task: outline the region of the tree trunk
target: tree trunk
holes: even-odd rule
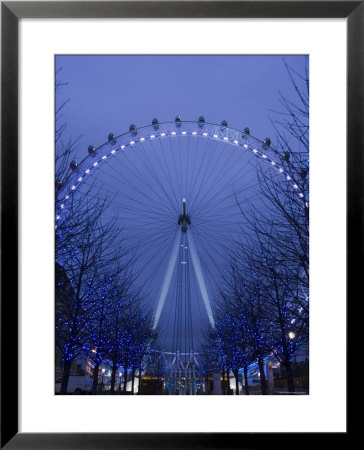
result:
[[[295,391],[293,378],[292,367],[290,359],[290,352],[287,343],[283,343],[283,358],[284,356],[283,363],[284,367],[285,365],[286,373],[288,391],[290,392],[294,392]]]
[[[127,371],[125,368],[123,377],[124,379],[123,392],[126,392],[127,386]]]
[[[115,382],[117,367],[117,365],[113,364],[112,369],[111,377],[110,394],[113,395],[115,390]]]
[[[286,371],[287,383],[288,391],[291,392],[295,392],[293,377],[291,362],[288,360],[286,364],[285,363]]]
[[[248,366],[245,365],[244,368],[244,383],[245,395],[249,395],[248,377]]]
[[[228,393],[230,393],[231,386],[230,385],[230,369],[227,369],[227,381],[228,389]]]
[[[239,376],[238,369],[236,369],[233,371],[234,375],[236,384],[236,395],[239,395]]]
[[[139,378],[138,391],[138,395],[141,395],[141,377],[142,369],[140,366],[139,371]]]
[[[135,374],[135,370],[133,367],[131,375],[132,379],[131,392],[133,396],[134,394],[134,388]]]
[[[267,395],[267,386],[264,369],[264,362],[262,358],[259,358],[258,363],[260,374],[260,379],[261,391],[262,395]]]
[[[98,386],[98,376],[100,363],[98,363],[94,366],[93,375],[93,381],[92,394],[96,395]]]
[[[69,379],[70,372],[72,361],[68,361],[68,360],[64,362],[63,373],[61,387],[60,394],[67,394],[67,390]]]

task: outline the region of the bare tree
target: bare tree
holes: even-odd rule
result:
[[[270,160],[277,170],[272,170],[268,164],[258,164],[257,169],[260,192],[260,199],[258,203],[247,210],[243,208],[237,194],[236,199],[248,230],[242,230],[242,239],[229,254],[230,264],[223,278],[221,301],[225,309],[222,319],[225,350],[226,355],[232,354],[239,355],[238,338],[228,339],[229,334],[235,327],[234,322],[240,317],[240,329],[247,333],[250,350],[257,360],[261,376],[261,393],[266,393],[267,388],[264,376],[264,358],[272,352],[286,369],[289,391],[294,390],[291,366],[291,359],[295,346],[308,341],[309,310],[308,292],[309,278],[309,140],[308,68],[306,64],[302,75],[283,61],[296,93],[296,101],[288,100],[284,95],[280,94],[281,111],[274,111],[271,119],[276,132],[276,141],[274,146],[270,147],[270,142],[265,144],[265,150]]]
[[[111,371],[111,383],[110,390],[111,394],[114,394],[117,371],[120,365],[121,355],[121,346],[125,333],[123,325],[137,294],[133,290],[135,279],[130,268],[132,265],[132,260],[129,261],[116,276],[116,289],[111,293],[111,300],[110,307],[108,312],[109,316],[109,321],[108,325],[109,329],[108,333],[110,342],[108,355],[105,362],[110,365]]]
[[[66,297],[62,305],[57,307],[57,311],[62,310],[62,314],[56,317],[56,343],[60,349],[63,357],[64,364],[63,379],[61,387],[61,393],[66,393],[69,375],[72,361],[86,351],[87,332],[90,316],[101,280],[99,273],[116,260],[113,251],[113,246],[118,234],[116,229],[112,226],[103,224],[100,214],[96,214],[96,221],[91,210],[87,222],[81,234],[77,233],[59,245],[57,255],[57,262],[64,271],[71,286],[73,293],[72,297]]]
[[[74,139],[65,136],[67,125],[64,120],[63,113],[65,107],[70,102],[70,98],[64,98],[62,95],[63,88],[69,84],[60,78],[62,69],[61,67],[56,69],[55,80],[56,105],[55,116],[55,171],[56,189],[59,189],[63,184],[69,173],[69,165],[74,158],[78,148],[78,142],[81,136]]]
[[[258,165],[258,176],[260,187],[260,202],[258,207],[251,207],[249,211],[241,210],[245,220],[250,229],[249,240],[255,240],[261,255],[268,255],[274,267],[277,278],[281,277],[287,284],[292,305],[291,312],[292,318],[304,325],[301,329],[301,339],[305,335],[308,342],[309,308],[309,300],[308,296],[309,288],[309,102],[308,59],[302,74],[293,69],[284,60],[284,63],[296,94],[296,101],[288,100],[284,95],[280,94],[281,111],[274,111],[271,119],[276,131],[276,143],[274,148],[266,149],[279,170],[273,170],[266,164]],[[245,242],[248,247],[250,242]]]
[[[108,203],[92,184],[73,195],[67,194],[67,205],[65,201],[64,187],[77,166],[72,162],[77,150],[77,140],[65,139],[66,126],[62,121],[62,113],[69,100],[60,98],[59,91],[67,84],[59,80],[60,68],[56,74],[56,91],[57,95],[55,140],[56,146],[56,192],[55,198],[57,215],[55,231],[56,277],[56,345],[63,359],[63,373],[61,393],[66,393],[69,376],[72,362],[79,357],[88,356],[94,365],[94,391],[96,392],[98,381],[98,369],[102,363],[111,363],[112,371],[112,392],[114,388],[116,370],[122,362],[126,372],[130,367],[133,373],[142,366],[143,355],[147,347],[146,343],[151,336],[149,324],[151,320],[149,310],[142,308],[139,293],[132,271],[136,253],[127,248],[121,237],[121,231],[117,227],[117,217],[110,221],[107,217]]]
[[[97,284],[93,301],[90,305],[88,325],[86,331],[86,340],[88,351],[88,357],[94,365],[93,379],[93,392],[95,395],[97,391],[99,367],[103,362],[107,363],[113,348],[114,331],[115,319],[118,318],[120,301],[123,297],[132,280],[131,271],[132,260],[130,259],[127,250],[122,254],[118,254],[117,259],[113,258],[113,263],[105,267],[99,274],[100,280]],[[112,369],[113,380],[115,377],[117,367]],[[118,326],[122,325],[119,322]]]

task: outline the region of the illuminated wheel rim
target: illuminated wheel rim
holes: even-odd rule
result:
[[[182,198],[186,197],[192,219],[191,227],[196,235],[201,253],[201,262],[206,271],[207,284],[210,292],[214,291],[223,252],[228,240],[241,231],[236,222],[241,211],[232,212],[234,200],[233,185],[242,204],[248,205],[257,194],[257,179],[253,180],[252,185],[245,189],[245,183],[256,171],[258,166],[264,170],[272,170],[276,177],[280,177],[302,201],[302,205],[308,206],[304,193],[300,192],[299,185],[283,165],[280,156],[267,140],[263,141],[251,136],[247,130],[241,131],[222,125],[189,121],[155,123],[141,128],[133,126],[129,131],[118,136],[109,135],[109,140],[96,149],[90,146],[88,154],[71,172],[56,195],[56,228],[61,227],[68,214],[74,197],[85,192],[90,184],[95,182],[95,188],[113,200],[113,211],[110,218],[121,214],[120,222],[132,247],[138,249],[145,261],[137,270],[145,273],[146,285],[150,286],[153,280],[160,278],[166,266],[173,233],[176,228]],[[196,301],[199,309],[193,313],[202,320],[203,307]],[[206,173],[205,178],[198,179],[200,166]],[[150,290],[152,297],[157,297],[157,287]],[[209,190],[213,191],[214,197],[209,199]],[[137,201],[128,204],[137,194]],[[186,154],[187,164],[181,161]],[[158,173],[158,165],[164,168]],[[232,171],[229,179],[228,167]],[[144,201],[143,197],[149,197],[149,201]],[[206,268],[215,266],[210,272]],[[191,280],[192,289],[196,287]],[[177,167],[174,172],[169,168]],[[162,183],[169,184],[168,189]],[[228,164],[226,154],[230,157]],[[141,164],[135,169],[136,163]],[[178,187],[173,188],[174,182]]]

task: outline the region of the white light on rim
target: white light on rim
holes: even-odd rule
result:
[[[218,135],[216,134],[213,135],[214,138],[218,138]]]
[[[84,179],[81,177],[79,177],[78,180],[80,182]]]
[[[192,132],[193,135],[197,135],[197,132],[195,131]]]
[[[182,135],[186,135],[187,134],[186,131],[182,131]]]
[[[140,141],[142,142],[146,139],[143,137],[139,139],[141,140]]]
[[[234,144],[238,144],[238,141],[236,140],[234,140]]]
[[[63,209],[65,205],[63,204],[61,204],[60,208]]]
[[[123,145],[119,148],[124,149],[125,147],[125,145]]]
[[[288,176],[286,178],[288,181],[292,179],[290,178],[292,177]]]
[[[253,153],[257,153],[259,151],[257,149],[253,149]]]
[[[267,157],[264,153],[262,156],[265,160]]]
[[[174,131],[173,130],[171,134],[173,135],[176,135],[176,132]]]
[[[304,197],[303,193],[300,193],[299,195],[302,199]]]
[[[66,195],[65,198],[66,200],[69,199],[69,195]]]
[[[131,140],[130,145],[134,145],[135,143],[136,142],[132,141]]]
[[[112,150],[111,153],[111,154],[115,154],[116,152],[116,150]]]
[[[298,189],[298,185],[295,184],[293,185],[294,189]]]
[[[151,139],[155,138],[155,135],[151,135],[150,137]]]
[[[77,189],[76,188],[76,186],[74,185],[70,188],[73,190]]]
[[[279,172],[283,173],[283,169],[281,168],[280,167]]]
[[[246,150],[248,147],[248,146],[249,145],[245,144],[243,145]]]
[[[98,164],[98,162],[94,162],[93,166],[97,166]]]
[[[165,134],[166,133],[161,133],[161,137],[162,135],[164,138]]]
[[[56,220],[59,220],[60,218],[59,214],[57,217],[56,215]]]
[[[270,163],[274,166],[276,163],[273,161]]]
[[[207,136],[209,134],[205,132],[204,131],[203,136]]]
[[[105,155],[101,158],[104,160],[108,157]]]

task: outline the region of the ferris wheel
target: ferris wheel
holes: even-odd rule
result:
[[[89,191],[108,199],[109,206],[103,221],[113,220],[122,231],[123,242],[138,253],[136,265],[141,278],[144,294],[154,311],[152,327],[161,326],[163,338],[161,345],[169,354],[174,355],[171,371],[172,377],[184,370],[191,374],[198,363],[194,355],[199,344],[199,334],[207,325],[214,326],[213,304],[218,291],[218,281],[227,250],[242,232],[249,233],[244,227],[244,219],[241,209],[261,208],[257,169],[269,171],[289,184],[293,192],[303,198],[298,186],[280,163],[268,137],[262,141],[252,136],[247,127],[240,131],[229,127],[226,121],[216,124],[207,123],[202,116],[196,121],[184,121],[178,115],[173,122],[160,122],[155,118],[150,125],[137,128],[133,123],[128,131],[118,136],[110,132],[107,142],[97,148],[90,144],[86,157],[78,164],[72,160],[70,174],[62,185],[58,185],[56,201],[56,228],[60,227],[69,212],[74,197],[86,195]]]

